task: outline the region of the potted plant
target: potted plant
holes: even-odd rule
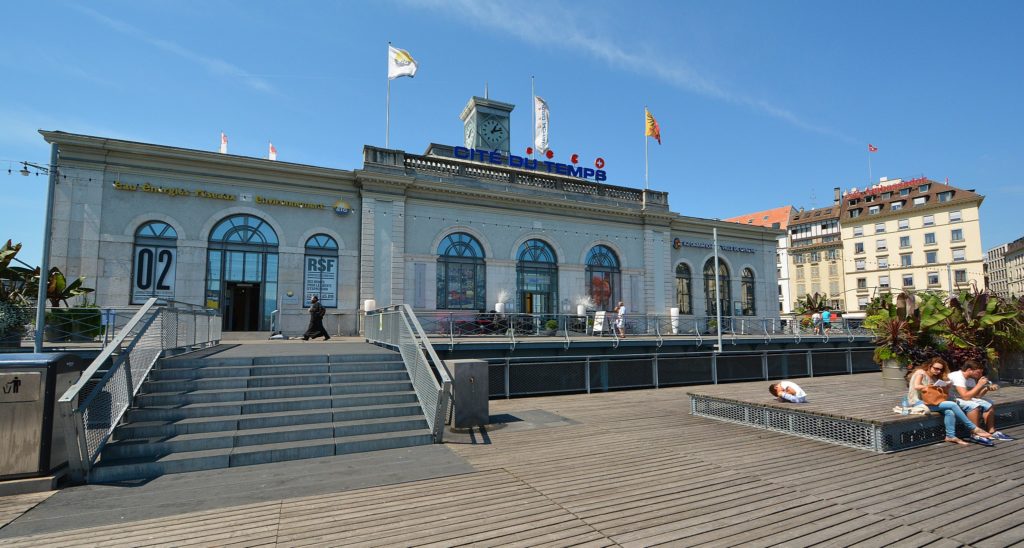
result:
[[[499,289],[497,296],[497,301],[494,308],[495,312],[499,314],[505,314],[506,305],[511,296],[511,294],[508,290],[504,289]]]
[[[545,336],[553,336],[556,334],[558,327],[558,321],[554,319],[549,319],[544,323],[545,330],[542,334]]]
[[[31,295],[31,286],[29,282],[33,274],[32,270],[12,264],[16,259],[16,255],[21,250],[22,244],[13,244],[9,239],[0,249],[0,348],[15,348],[20,347],[20,341],[24,337],[26,324],[31,323],[32,317],[28,295]]]
[[[80,277],[69,283],[58,267],[52,267],[49,272],[47,282],[47,299],[51,308],[47,315],[46,341],[83,342],[91,341],[101,333],[101,311],[94,303],[90,305],[87,301],[80,307],[70,307],[68,299],[83,296],[95,290],[84,286],[85,277]],[[35,282],[38,283],[38,269],[36,269]],[[68,308],[60,308],[62,302]]]
[[[947,336],[950,352],[957,354],[951,357],[955,360],[969,356],[988,366],[992,377],[999,377],[1002,359],[1019,355],[1024,346],[1024,320],[1022,316],[1024,300],[1005,300],[986,291],[980,291],[973,285],[949,299],[948,306],[950,313],[944,320],[941,326]]]
[[[894,301],[891,294],[883,294],[873,299],[868,308],[864,326],[874,331],[876,347],[872,359],[881,366],[883,385],[894,390],[906,388],[906,373],[909,365],[923,362],[927,358],[941,354],[945,347],[941,323],[952,313],[938,294],[901,292]]]

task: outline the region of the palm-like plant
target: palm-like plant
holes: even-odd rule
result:
[[[808,293],[802,298],[797,301],[795,308],[795,312],[800,315],[807,314],[812,314],[815,312],[821,312],[829,309],[828,297],[827,293],[821,293],[815,292],[813,295]]]
[[[949,299],[950,314],[945,318],[942,326],[951,346],[961,349],[975,349],[985,357],[989,364],[997,365],[1000,354],[1024,349],[1024,324],[1021,320],[1021,307],[1015,304],[972,286]]]

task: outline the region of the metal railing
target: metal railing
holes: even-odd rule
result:
[[[417,316],[425,332],[434,339],[445,339],[452,347],[456,339],[479,337],[505,338],[512,346],[528,337],[556,337],[562,339],[567,349],[573,340],[596,337],[609,337],[616,346],[621,338],[615,326],[616,316],[612,313],[605,314],[602,329],[594,331],[595,313],[591,311],[584,315],[566,314],[482,313],[473,311],[459,312],[420,312]],[[828,332],[815,331],[813,326],[802,326],[797,320],[785,323],[776,317],[732,316],[722,318],[722,334],[735,341],[737,337],[762,337],[767,342],[779,337],[818,338],[826,341],[831,338],[844,337],[851,341],[874,336],[870,330],[863,328],[860,320],[843,320],[833,323]],[[644,314],[628,314],[623,317],[625,337],[634,336],[655,337],[661,345],[667,338],[692,338],[702,342],[705,337],[715,337],[718,330],[715,316],[679,316]]]
[[[719,352],[695,349],[687,352],[593,354],[574,356],[533,356],[517,358],[510,356],[486,359],[489,366],[489,394],[491,398],[504,398],[561,393],[588,393],[614,390],[676,386],[850,374],[879,371],[872,359],[873,347],[869,345],[834,348],[800,348],[753,351],[748,350]]]
[[[437,355],[412,309],[408,304],[402,304],[367,312],[364,322],[365,337],[368,341],[381,344],[398,350],[402,357],[436,444],[443,440],[444,427],[451,395],[452,383],[451,376],[446,364]]]
[[[47,307],[43,337],[44,344],[54,347],[83,349],[92,348],[102,348],[114,338],[114,334],[126,324],[138,310],[138,306],[131,307]],[[35,336],[35,307],[21,307],[26,317],[31,317],[30,321],[24,325],[21,340],[21,346],[30,348]]]
[[[147,375],[157,360],[163,356],[217,344],[221,336],[221,318],[215,311],[184,303],[159,301],[153,297],[140,307],[81,375],[78,381],[59,398],[58,404],[66,438],[69,457],[69,475],[73,481],[84,481],[107,441],[129,407]]]

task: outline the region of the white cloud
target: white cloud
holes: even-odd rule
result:
[[[87,15],[121,33],[130,36],[171,54],[178,56],[202,67],[211,73],[218,76],[238,79],[250,87],[258,91],[275,94],[277,90],[267,81],[240,68],[224,60],[204,55],[191,50],[171,41],[151,36],[145,32],[129,24],[102,14],[82,5],[70,4],[71,7]]]
[[[543,9],[532,9],[519,2],[482,2],[471,0],[408,0],[409,5],[431,9],[443,9],[456,14],[460,21],[499,29],[525,42],[547,49],[574,49],[588,54],[618,68],[645,75],[653,74],[658,78],[678,88],[697,94],[748,108],[806,130],[830,136],[849,143],[859,142],[835,130],[805,121],[793,112],[763,100],[725,89],[688,66],[684,60],[672,57],[663,52],[655,54],[623,46],[595,33],[587,33],[576,24],[572,14],[553,3],[544,3]]]

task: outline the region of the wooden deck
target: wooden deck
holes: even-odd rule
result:
[[[709,545],[790,546],[951,546],[1004,547],[1024,542],[1024,441],[998,443],[994,448],[937,444],[897,453],[879,454],[692,416],[687,395],[691,387],[492,401],[491,416],[503,415],[505,422],[471,435],[450,435],[448,446],[474,466],[474,473],[189,513],[186,507],[176,516],[18,538],[0,538],[5,546],[73,545],[78,546],[272,546],[410,546],[414,545],[591,546]],[[874,375],[801,380],[815,400],[819,381],[862,384]],[[751,383],[749,390],[768,396],[766,382]],[[1024,439],[1024,427],[1010,427],[1006,432]],[[729,384],[722,389],[748,390],[745,384]],[[971,483],[956,489],[958,477]]]

